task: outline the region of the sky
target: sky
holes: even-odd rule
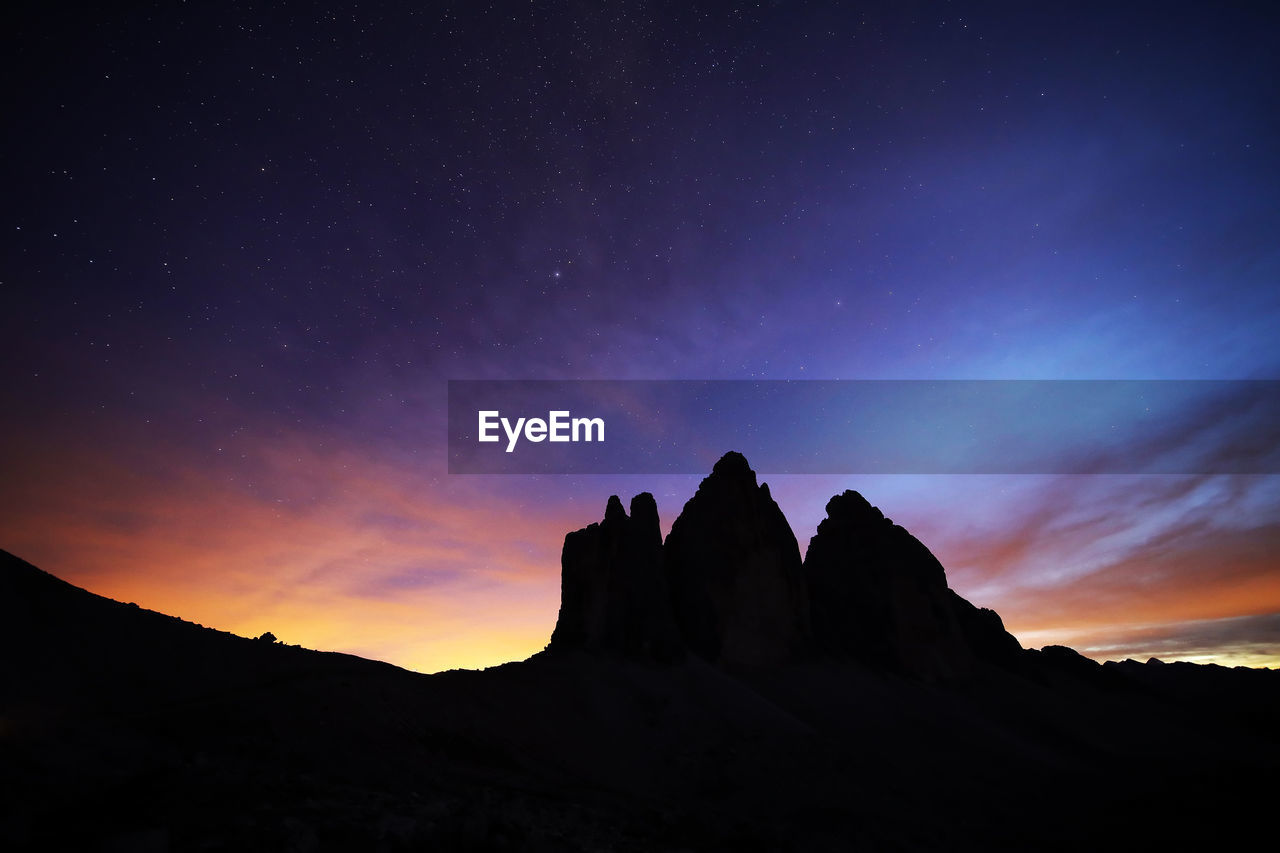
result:
[[[75,13],[34,3],[7,12],[1,68],[11,100],[4,143],[0,342],[0,547],[91,591],[236,633],[361,654],[425,672],[521,659],[545,646],[556,619],[563,534],[602,518],[607,496],[654,492],[665,531],[697,486],[699,475],[451,475],[446,454],[447,381],[460,379],[1229,380],[1280,379],[1280,143],[1276,114],[1278,14],[1262,4],[781,3],[315,4],[112,4]],[[1066,643],[1099,660],[1150,657],[1280,667],[1280,477],[1271,468],[1139,475],[1102,466],[1096,474],[789,474],[760,469],[805,548],[831,495],[854,487],[933,549],[959,593],[998,612],[1025,646]],[[1240,437],[1213,431],[1193,406],[1171,417],[1135,454],[1238,451]],[[1264,423],[1245,442],[1275,454],[1277,425]],[[767,407],[757,413],[762,445],[784,423]],[[815,448],[841,440],[831,424],[815,427]]]

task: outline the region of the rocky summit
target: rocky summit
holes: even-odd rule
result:
[[[741,453],[729,452],[719,460],[675,521],[663,547],[677,621],[690,650],[709,660],[731,664],[773,664],[792,659],[808,650],[811,637],[808,608],[799,550],[793,531],[764,483],[757,485],[756,476]]]
[[[819,646],[827,653],[928,678],[961,678],[970,675],[977,660],[1007,666],[1016,665],[1022,649],[994,611],[976,607],[948,587],[943,566],[919,540],[887,518],[856,491],[847,491],[830,499],[826,516],[811,539],[804,566],[812,603],[814,630]]]
[[[651,494],[643,492],[632,499],[630,517],[616,495],[609,499],[603,521],[566,535],[562,553],[562,587],[560,612],[550,645],[552,649],[576,648],[614,653],[629,657],[673,661],[683,656],[683,645],[675,623],[664,568],[664,554],[656,502]]]
[[[948,587],[943,566],[920,541],[852,490],[833,497],[803,560],[788,520],[742,454],[730,451],[719,460],[674,522],[665,543],[661,542],[656,503],[648,492],[635,497],[629,518],[616,495],[609,499],[603,521],[566,535],[562,559],[562,606],[550,649],[578,648],[673,661],[685,649],[713,663],[735,666],[774,665],[794,660],[820,658],[846,659],[931,680],[966,679],[979,661],[1009,667],[1018,665],[1022,649],[994,611],[975,607]]]

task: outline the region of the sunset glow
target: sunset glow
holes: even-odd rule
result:
[[[93,592],[228,631],[377,658],[422,671],[494,665],[539,651],[556,623],[563,536],[601,518],[608,496],[654,492],[666,531],[700,476],[449,474],[449,380],[1265,380],[1280,377],[1280,133],[1276,133],[1274,21],[1254,6],[1163,8],[1155,16],[1109,7],[846,8],[783,4],[610,9],[449,7],[316,17],[214,5],[139,19],[104,8],[91,17],[33,14],[13,26],[14,129],[8,142],[0,342],[6,416],[0,420],[0,547]],[[765,404],[732,410],[733,443],[717,430],[715,406],[682,446],[711,460],[736,449],[757,465],[805,548],[831,495],[855,488],[934,551],[960,594],[999,613],[1025,646],[1066,643],[1097,659],[1150,657],[1280,667],[1280,435],[1264,414],[1227,395],[1156,414],[1122,443],[1104,410],[1013,408],[1006,425],[1069,424],[1084,440],[1068,475],[782,475],[755,461],[776,443],[821,463],[875,411],[790,412]],[[874,450],[910,435],[944,456],[973,436],[962,410],[941,406],[908,422],[876,422]],[[638,405],[633,426],[663,450],[679,413]],[[1191,473],[1130,474],[1169,459]]]

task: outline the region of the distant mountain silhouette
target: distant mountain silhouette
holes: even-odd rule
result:
[[[382,663],[234,636],[93,595],[0,551],[0,850],[839,850],[1069,850],[1240,847],[1270,836],[1280,751],[1280,672],[1156,662],[1098,664],[1063,646],[1024,651],[993,612],[975,607],[948,588],[944,571],[925,546],[853,491],[834,496],[803,561],[787,521],[742,456],[730,453],[718,463],[661,541],[657,505],[650,494],[608,502],[603,520],[565,537],[561,609],[548,649],[526,661],[480,671],[419,675]]]

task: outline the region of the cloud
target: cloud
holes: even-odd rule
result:
[[[359,653],[423,669],[486,665],[526,656],[544,645],[556,618],[559,552],[564,532],[586,524],[571,505],[530,502],[463,477],[444,481],[350,446],[321,448],[312,436],[288,432],[260,442],[246,458],[208,464],[189,446],[151,444],[145,448],[146,470],[128,464],[137,447],[104,448],[90,440],[24,453],[10,457],[12,476],[0,489],[0,499],[9,510],[0,521],[2,546],[68,580],[108,596],[249,636],[270,630],[287,642]]]
[[[1009,515],[958,531],[944,529],[931,545],[947,565],[952,585],[976,602],[999,610],[1010,630],[1032,646],[1057,643],[1099,650],[1124,646],[1126,656],[1169,655],[1169,648],[1142,647],[1143,636],[1134,626],[1169,625],[1263,615],[1280,610],[1280,569],[1275,560],[1280,544],[1280,477],[1222,475],[1218,476],[1061,477],[1006,505]],[[1206,635],[1197,656],[1212,654]],[[1238,652],[1225,645],[1219,650],[1225,659]]]
[[[28,429],[4,447],[0,546],[93,591],[245,635],[272,631],[288,642],[354,652],[425,670],[490,664],[526,656],[544,645],[557,616],[559,548],[565,533],[598,519],[606,494],[654,490],[667,526],[696,486],[697,477],[448,477],[434,453],[429,462],[384,446],[381,453],[331,432],[263,428],[247,418],[252,437],[221,453],[201,434],[166,443],[127,429],[99,433]],[[953,586],[976,603],[998,609],[1011,629],[1030,645],[1060,642],[1097,650],[1123,646],[1125,655],[1170,654],[1141,628],[1253,616],[1280,611],[1280,575],[1273,558],[1280,540],[1280,478],[1270,476],[931,477],[767,477],[805,544],[830,494],[857,487],[939,554]],[[1220,654],[1239,654],[1247,639],[1235,638]],[[1211,636],[1203,643],[1185,654],[1212,654]]]

